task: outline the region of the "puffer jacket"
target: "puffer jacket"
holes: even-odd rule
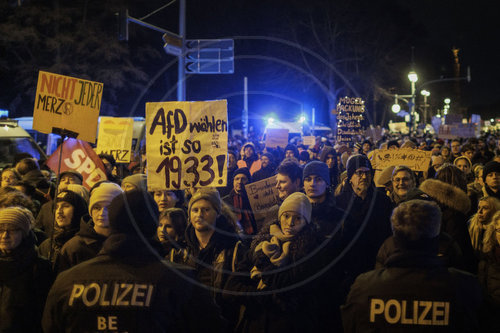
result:
[[[33,235],[29,235],[14,252],[8,255],[4,254],[0,255],[0,332],[41,332],[41,318],[47,294],[53,281],[53,275],[50,262],[37,254],[35,247],[35,239]]]
[[[194,275],[192,269],[163,261],[154,249],[162,246],[153,240],[146,244],[137,235],[113,234],[106,240],[98,256],[60,273],[49,293],[43,316],[42,325],[45,332],[57,333],[82,332],[202,332],[223,332],[225,324],[218,309],[213,303],[205,288],[201,288]]]

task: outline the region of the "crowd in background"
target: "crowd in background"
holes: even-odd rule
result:
[[[0,206],[0,332],[74,332],[116,328],[109,318],[114,317],[122,327],[113,331],[179,331],[276,332],[323,331],[342,332],[416,329],[412,325],[445,326],[452,331],[500,331],[496,316],[500,314],[500,138],[493,134],[485,134],[478,138],[437,139],[430,136],[416,138],[400,135],[385,136],[378,140],[368,137],[355,137],[351,143],[338,143],[331,138],[317,137],[315,145],[307,146],[297,137],[284,147],[270,149],[261,141],[235,136],[228,141],[227,186],[218,188],[196,188],[147,192],[147,162],[144,148],[129,165],[117,164],[111,155],[99,155],[106,169],[108,178],[89,189],[83,186],[83,176],[77,170],[67,170],[58,175],[30,156],[19,154],[13,164],[1,171]],[[375,149],[418,149],[432,152],[428,170],[417,172],[402,164],[376,171],[373,159]],[[265,221],[256,217],[244,185],[275,176],[279,203],[266,211]],[[134,286],[125,307],[111,291],[111,282],[129,283]],[[430,317],[419,320],[421,302],[431,304]],[[100,315],[106,317],[106,323],[95,322]],[[129,314],[130,303],[136,305]]]

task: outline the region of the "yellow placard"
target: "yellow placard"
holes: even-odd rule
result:
[[[131,153],[134,119],[130,118],[101,117],[99,124],[98,137],[96,150],[97,154],[103,153],[112,155],[118,163],[129,163],[131,158]]]
[[[432,152],[408,148],[404,148],[402,149],[380,149],[374,150],[372,161],[372,164],[374,168],[381,170],[389,166],[395,166],[404,165],[415,171],[428,171],[430,164]]]
[[[43,133],[59,133],[62,131],[73,132],[75,136],[79,139],[94,143],[96,138],[97,126],[103,91],[103,84],[101,83],[60,75],[42,71],[39,71],[35,101],[33,119],[33,129]]]
[[[228,139],[227,106],[227,100],[216,100],[218,101],[192,102],[170,102],[146,103],[146,149],[148,180],[148,187],[150,191],[165,189],[182,189],[192,187],[216,187],[227,186],[227,143]]]
[[[266,132],[266,138],[265,143],[266,147],[271,148],[275,148],[279,147],[284,148],[286,147],[288,143],[288,139],[289,131],[288,129],[282,129],[268,128]]]
[[[316,137],[314,136],[303,136],[303,144],[308,146],[311,147],[315,145],[316,143]]]

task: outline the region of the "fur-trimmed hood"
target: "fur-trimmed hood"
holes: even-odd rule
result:
[[[435,200],[440,204],[466,214],[470,211],[471,205],[470,200],[465,192],[459,188],[450,184],[441,181],[436,179],[426,179],[418,188],[431,197]]]

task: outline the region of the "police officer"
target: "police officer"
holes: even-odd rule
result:
[[[207,291],[198,284],[189,268],[163,261],[158,254],[158,243],[153,239],[156,233],[158,217],[158,208],[150,194],[138,189],[118,195],[109,205],[109,218],[111,233],[97,257],[77,265],[59,275],[49,294],[43,316],[42,325],[45,332],[168,332],[182,332],[221,331],[225,325]]]
[[[441,216],[440,208],[433,202],[421,200],[411,200],[402,203],[394,210],[391,220],[396,247],[393,253],[385,262],[385,267],[360,275],[352,286],[345,305],[342,308],[342,319],[345,332],[401,332],[410,330],[414,332],[426,331],[465,332],[473,332],[478,330],[477,314],[481,301],[481,291],[476,277],[468,273],[447,267],[437,255]]]

